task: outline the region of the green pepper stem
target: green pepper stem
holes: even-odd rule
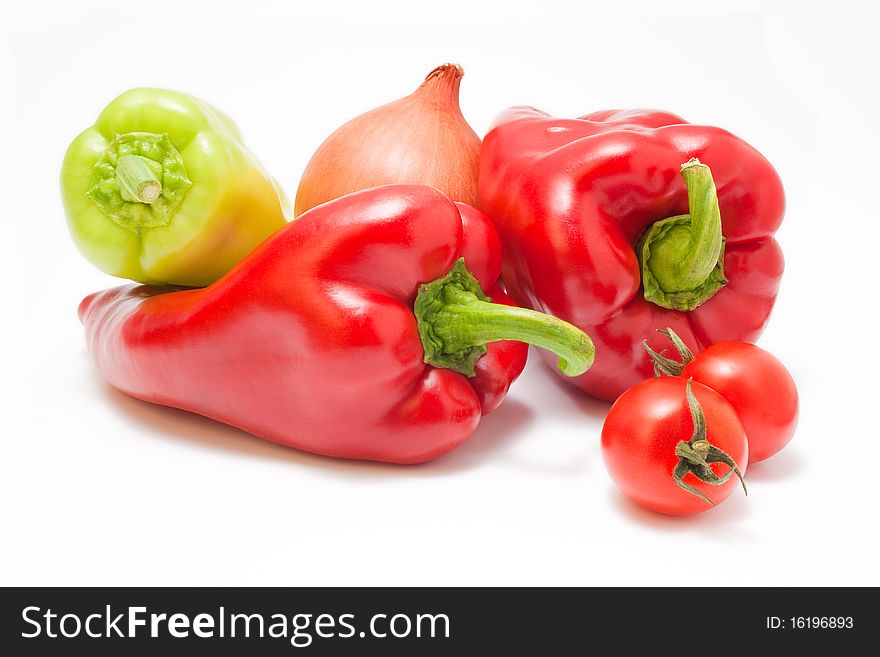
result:
[[[124,229],[139,235],[154,228],[168,225],[179,209],[193,183],[188,177],[184,160],[166,133],[131,132],[116,135],[94,164],[86,195],[105,216]]]
[[[505,340],[517,340],[550,350],[559,356],[558,366],[563,375],[578,376],[591,367],[595,354],[594,345],[588,335],[570,323],[540,312],[491,302],[465,267],[463,259],[459,259],[451,271],[445,276],[421,287],[415,305],[415,311],[425,352],[425,362],[473,376],[475,363],[486,351],[485,345],[490,342]]]
[[[118,158],[116,168],[116,175],[122,196],[125,200],[134,201],[147,204],[151,204],[158,200],[162,192],[162,184],[149,165],[146,158],[136,155],[123,155]]]
[[[682,165],[681,173],[688,192],[689,213],[660,220],[649,227],[642,239],[639,249],[645,299],[663,307],[687,311],[692,310],[710,298],[727,282],[723,272],[724,237],[716,189],[710,168],[694,158]]]

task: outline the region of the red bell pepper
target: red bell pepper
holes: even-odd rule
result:
[[[219,281],[204,289],[172,291],[168,288],[125,286],[88,296],[79,307],[90,351],[102,375],[115,387],[138,398],[199,413],[279,443],[325,455],[403,463],[426,462],[455,448],[474,431],[482,415],[496,408],[525,364],[527,349],[518,339],[556,350],[564,358],[563,369],[577,375],[592,362],[592,343],[580,330],[557,319],[511,305],[497,284],[501,264],[500,241],[489,219],[475,208],[454,204],[431,187],[399,185],[366,190],[317,207],[275,233]]]
[[[492,217],[501,236],[505,255],[502,276],[507,291],[519,304],[553,314],[589,332],[596,344],[596,362],[587,374],[571,380],[591,395],[610,400],[653,373],[640,343],[645,339],[658,352],[673,345],[654,330],[670,326],[698,351],[723,340],[755,341],[770,316],[783,270],[783,256],[773,236],[784,214],[784,192],[776,171],[752,146],[720,128],[688,124],[673,113],[646,110],[597,112],[574,120],[556,119],[534,108],[516,107],[501,114],[482,143],[478,205]]]

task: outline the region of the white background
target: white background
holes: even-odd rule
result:
[[[661,2],[384,2],[107,2],[4,2],[2,14],[2,204],[2,315],[0,493],[0,584],[222,585],[393,584],[624,584],[835,585],[880,584],[877,531],[877,269],[878,215],[877,16],[873,3]],[[78,254],[67,234],[58,191],[58,170],[66,146],[118,92],[141,84],[181,89],[211,101],[237,120],[251,148],[293,196],[306,160],[327,134],[353,115],[411,92],[432,67],[447,60],[463,63],[462,109],[479,135],[505,106],[528,103],[565,117],[609,107],[655,106],[731,130],[760,149],[781,172],[790,204],[779,237],[788,266],[774,316],[760,343],[787,363],[800,388],[803,415],[796,437],[785,452],[749,470],[750,497],[735,494],[723,505],[696,518],[672,519],[641,511],[617,493],[602,464],[598,435],[607,406],[561,384],[534,358],[502,407],[455,453],[423,467],[399,467],[330,460],[279,447],[204,419],[130,399],[103,384],[88,359],[75,307],[85,294],[120,282],[98,272]]]

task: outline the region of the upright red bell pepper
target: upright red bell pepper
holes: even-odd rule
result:
[[[506,289],[518,303],[553,314],[589,332],[596,344],[596,362],[589,372],[571,381],[592,395],[610,400],[652,374],[650,361],[644,357],[643,340],[659,351],[673,346],[655,330],[670,327],[699,350],[723,340],[755,341],[769,318],[783,270],[783,256],[773,236],[784,214],[784,194],[780,179],[769,162],[745,142],[720,128],[692,125],[670,113],[646,110],[597,112],[578,119],[557,119],[530,107],[516,107],[501,114],[482,143],[478,205],[491,216],[501,234],[505,256],[502,274]]]
[[[133,396],[209,416],[275,442],[326,455],[402,463],[428,461],[456,447],[474,431],[480,418],[498,405],[524,366],[527,350],[522,340],[555,350],[563,357],[562,368],[572,374],[582,373],[592,361],[592,342],[580,330],[555,318],[512,306],[497,284],[501,264],[500,241],[489,219],[475,208],[453,203],[431,187],[398,185],[366,190],[320,206],[279,230],[220,280],[205,289],[172,291],[168,288],[125,286],[88,296],[79,307],[90,353],[109,383]]]

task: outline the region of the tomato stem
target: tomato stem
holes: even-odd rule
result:
[[[651,358],[654,369],[655,376],[659,377],[664,375],[669,376],[680,376],[685,368],[693,359],[694,355],[672,328],[667,328],[666,330],[660,329],[656,330],[665,336],[673,343],[679,354],[681,360],[679,361],[665,357],[662,352],[659,353],[655,351],[648,345],[647,340],[643,340],[643,346]]]
[[[677,485],[685,491],[698,497],[714,507],[714,503],[709,497],[684,481],[684,477],[690,473],[704,483],[715,486],[725,484],[734,473],[739,479],[747,496],[748,492],[743,476],[736,463],[727,453],[711,444],[707,437],[705,418],[702,408],[692,391],[692,378],[688,378],[686,389],[687,400],[694,426],[693,434],[689,441],[679,441],[675,448],[675,453],[680,459],[673,471],[673,477]],[[723,463],[731,468],[724,474],[719,477],[711,467],[711,463]]]

